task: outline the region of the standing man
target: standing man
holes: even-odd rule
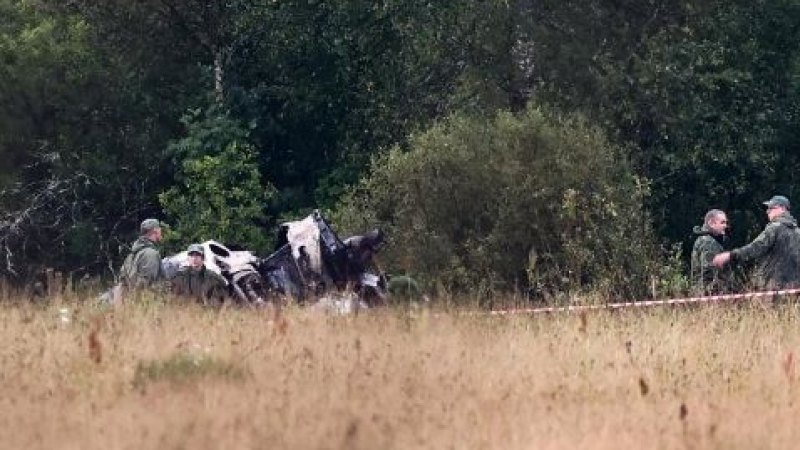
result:
[[[716,267],[713,263],[714,257],[723,252],[723,244],[728,226],[727,214],[718,209],[712,209],[707,212],[702,226],[695,226],[693,231],[696,236],[691,256],[691,282],[696,292],[703,294],[719,293],[730,289],[731,277],[730,271],[723,268]]]
[[[214,301],[218,304],[223,302],[226,286],[226,282],[221,276],[206,267],[204,263],[204,248],[199,244],[193,244],[188,247],[187,253],[188,257],[187,264],[179,269],[173,281],[172,288],[174,294],[194,300],[202,304],[206,304]]]
[[[127,291],[152,288],[161,277],[161,255],[156,246],[162,239],[162,224],[156,219],[151,218],[143,221],[140,226],[140,236],[132,245],[131,252],[126,258],[120,271],[120,279],[122,287]]]
[[[757,288],[762,289],[783,289],[797,287],[800,283],[800,231],[796,221],[790,213],[790,201],[784,196],[776,195],[765,203],[767,215],[770,221],[760,235],[751,243],[743,247],[719,254],[714,258],[713,263],[718,267],[722,267],[731,261],[744,262],[757,260]]]

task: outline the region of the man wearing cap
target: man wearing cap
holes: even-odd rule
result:
[[[121,286],[127,290],[135,290],[154,287],[155,283],[161,278],[161,256],[156,244],[162,240],[162,224],[156,219],[145,219],[140,226],[140,236],[132,245],[131,252],[126,258],[120,271]]]
[[[732,277],[730,270],[714,266],[712,262],[714,257],[724,251],[723,244],[728,226],[726,213],[718,209],[712,209],[705,214],[703,226],[694,226],[693,232],[697,237],[694,243],[691,258],[691,281],[695,290],[699,293],[706,294],[722,292],[730,289]]]
[[[179,269],[173,281],[172,287],[173,293],[179,296],[190,298],[204,304],[213,301],[221,303],[224,298],[226,283],[220,275],[206,267],[204,263],[204,248],[199,244],[193,244],[188,247],[187,251],[188,259],[186,264]]]
[[[800,283],[800,230],[796,221],[790,213],[790,201],[784,196],[776,195],[764,203],[770,221],[760,235],[751,243],[743,247],[719,254],[713,260],[714,265],[721,267],[731,261],[743,262],[752,261],[757,261],[757,273],[758,289],[783,289],[797,287]]]

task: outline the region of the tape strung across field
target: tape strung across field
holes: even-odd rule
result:
[[[593,310],[614,310],[618,309],[668,305],[721,302],[747,299],[748,300],[759,298],[800,294],[800,288],[792,289],[745,293],[690,297],[682,298],[658,300],[626,302],[591,305],[577,305],[557,307],[521,308],[490,311],[486,314],[495,315],[538,314],[570,312],[575,312]]]

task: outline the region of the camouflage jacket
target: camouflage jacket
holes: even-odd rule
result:
[[[693,231],[697,237],[694,243],[691,256],[691,280],[694,290],[699,293],[714,293],[723,292],[729,290],[731,285],[732,275],[730,269],[727,267],[721,269],[713,265],[712,261],[714,257],[724,251],[721,241],[723,237],[715,237],[705,225],[701,226],[696,226]]]
[[[160,253],[153,242],[145,237],[141,237],[133,243],[131,252],[126,258],[120,271],[120,280],[123,286],[128,289],[152,288],[161,277],[161,258]]]
[[[172,292],[179,296],[187,297],[202,303],[213,301],[221,302],[224,298],[225,291],[227,283],[221,276],[203,266],[198,271],[188,267],[183,267],[176,273],[175,277],[172,281]]]
[[[779,289],[797,287],[800,283],[800,230],[795,219],[788,212],[777,217],[769,223],[758,237],[748,245],[731,251],[732,260],[745,262],[750,261],[757,261],[756,280],[758,288],[767,289]]]

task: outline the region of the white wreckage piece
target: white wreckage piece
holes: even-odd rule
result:
[[[216,241],[210,240],[200,244],[203,249],[205,269],[220,275],[234,294],[245,303],[256,304],[263,303],[265,298],[275,295],[306,302],[329,314],[346,315],[371,307],[369,301],[360,294],[349,291],[351,285],[355,285],[382,296],[385,288],[380,275],[367,271],[349,274],[347,247],[335,234],[317,210],[311,215],[296,221],[288,221],[280,224],[285,242],[280,248],[263,259],[249,251],[235,251]],[[185,251],[162,259],[162,270],[167,279],[173,279],[180,269],[188,265],[188,253]],[[348,287],[345,291],[336,287],[347,283]]]
[[[349,247],[363,239],[363,236],[354,236],[342,242],[319,211],[315,209],[313,213],[301,220],[286,222],[281,225],[285,235],[285,242],[291,250],[291,255],[298,272],[303,290],[317,296],[317,300],[324,309],[347,313],[368,307],[369,303],[364,297],[354,302],[349,298],[350,293],[337,289],[336,285],[359,286],[382,298],[385,294],[380,275],[373,273],[366,267],[360,267],[359,273],[347,273],[353,269]]]
[[[292,255],[296,262],[300,263],[305,260],[309,270],[321,277],[323,276],[323,266],[320,243],[320,230],[312,214],[302,220],[286,222],[281,225],[287,228],[286,236],[292,251]]]

